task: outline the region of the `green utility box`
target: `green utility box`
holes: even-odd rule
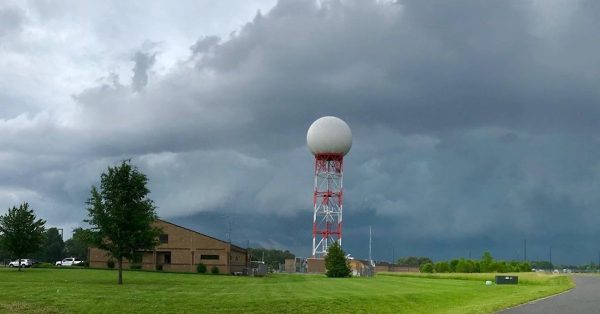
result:
[[[518,276],[508,276],[504,275],[504,276],[497,275],[496,277],[495,275],[495,280],[496,284],[518,284]]]

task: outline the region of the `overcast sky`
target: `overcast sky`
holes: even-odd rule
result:
[[[554,263],[581,263],[597,261],[600,248],[600,18],[600,1],[461,1],[273,0],[255,1],[1,1],[0,5],[0,214],[27,200],[48,225],[66,229],[66,236],[86,218],[85,201],[105,168],[129,157],[147,177],[160,217],[223,239],[230,223],[235,244],[287,249],[302,257],[311,254],[313,158],[306,147],[306,130],[319,116],[336,115],[351,126],[355,142],[345,160],[344,249],[356,257],[368,257],[368,226],[373,226],[373,257],[389,261],[393,256],[424,255],[436,260],[480,255],[487,249],[497,258],[523,259],[523,240],[528,239],[528,259],[548,259],[551,246]]]

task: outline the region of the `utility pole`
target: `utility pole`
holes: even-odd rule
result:
[[[372,234],[371,225],[369,228],[369,261],[372,265],[372,241],[371,243],[372,239]]]
[[[395,259],[395,247],[392,247],[392,264],[394,265],[396,264]]]
[[[550,246],[549,251],[549,261],[552,267],[553,267],[552,262],[552,246]]]
[[[527,262],[527,241],[528,240],[524,239],[524,262]]]
[[[249,240],[247,240],[246,252],[247,256],[246,267],[249,268],[250,268],[251,258],[249,247]]]

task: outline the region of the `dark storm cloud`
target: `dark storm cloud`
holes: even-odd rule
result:
[[[149,176],[152,193],[162,217],[188,222],[190,226],[221,237],[225,233],[216,226],[222,214],[239,217],[239,241],[294,248],[300,256],[309,253],[312,179],[311,157],[304,144],[306,131],[311,122],[322,115],[335,115],[349,122],[355,140],[345,168],[345,246],[358,258],[366,255],[368,225],[375,226],[375,257],[388,258],[392,247],[398,255],[419,254],[445,258],[490,250],[498,257],[513,258],[525,237],[540,257],[550,241],[558,252],[566,252],[570,243],[597,236],[600,169],[600,129],[598,35],[600,9],[595,2],[477,1],[399,1],[395,3],[371,1],[280,1],[270,12],[261,13],[226,41],[199,33],[188,57],[177,60],[169,70],[147,76],[162,56],[142,49],[135,55],[132,83],[122,83],[117,74],[76,93],[69,113],[25,115],[9,120],[0,120],[0,131],[12,135],[0,138],[0,147],[6,147],[0,158],[21,166],[0,168],[0,174],[17,182],[0,199],[19,199],[19,195],[33,195],[56,208],[69,203],[70,212],[61,212],[61,217],[77,217],[91,185],[105,166],[130,156]],[[563,256],[564,262],[583,262],[595,251],[590,243],[582,243]],[[20,153],[45,156],[33,161],[32,174],[41,173],[35,181],[18,175],[24,171]]]

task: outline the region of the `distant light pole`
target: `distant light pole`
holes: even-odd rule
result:
[[[369,228],[369,262],[372,266],[372,257],[371,253],[372,248],[371,237],[372,239],[371,225]]]
[[[527,262],[527,241],[528,240],[524,239],[524,262]]]

